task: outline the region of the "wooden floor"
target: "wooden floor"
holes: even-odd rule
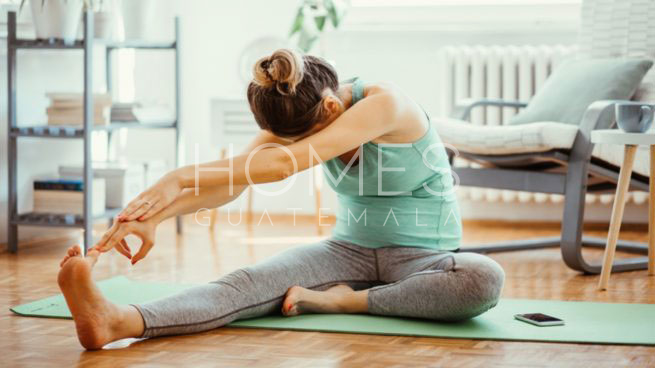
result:
[[[0,253],[0,366],[14,367],[68,366],[110,367],[133,366],[277,366],[286,368],[332,366],[377,367],[387,366],[488,367],[582,367],[655,366],[655,347],[648,347],[491,341],[363,335],[222,328],[197,335],[119,342],[102,351],[85,352],[77,341],[72,321],[18,317],[8,311],[8,307],[58,293],[56,278],[59,261],[70,241],[46,242],[21,249],[18,254]],[[157,245],[144,261],[133,267],[116,253],[102,256],[93,275],[97,280],[121,274],[137,280],[161,280],[175,282],[205,282],[245,265],[260,261],[281,250],[318,240],[315,227],[300,222],[295,226],[284,221],[268,225],[266,219],[248,235],[245,226],[234,227],[224,223],[212,234],[204,227],[188,224],[184,236],[176,237],[172,223],[160,225]],[[503,295],[507,297],[642,303],[655,303],[655,277],[647,277],[645,271],[612,275],[609,291],[596,292],[597,276],[582,276],[564,266],[557,249],[542,250],[492,255],[506,270],[507,280]],[[465,223],[465,243],[557,234],[557,229],[536,225]],[[646,232],[624,231],[623,238],[645,240]],[[599,259],[602,253],[590,250],[589,257]],[[591,235],[604,236],[603,230]]]

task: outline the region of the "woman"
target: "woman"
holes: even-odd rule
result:
[[[62,263],[59,282],[75,321],[79,339],[86,349],[97,349],[112,341],[129,337],[147,337],[198,332],[216,328],[237,319],[255,317],[280,311],[288,316],[306,313],[363,313],[454,321],[470,318],[483,313],[497,303],[504,281],[504,273],[498,264],[485,256],[469,253],[457,253],[461,234],[460,220],[446,153],[427,116],[418,105],[392,86],[361,83],[339,84],[335,70],[322,59],[282,49],[255,63],[253,80],[247,92],[251,109],[262,130],[243,155],[200,165],[197,178],[195,166],[184,167],[171,172],[129,204],[115,224],[83,259],[78,246],[71,248]],[[337,223],[331,238],[317,244],[294,248],[254,266],[240,269],[216,281],[155,302],[139,305],[118,306],[106,300],[91,280],[90,272],[100,253],[115,249],[135,263],[144,258],[153,246],[155,228],[164,219],[208,207],[220,206],[236,198],[249,184],[279,181],[319,163],[323,164],[328,180],[339,196]],[[144,242],[134,256],[124,239],[129,233],[139,236]]]

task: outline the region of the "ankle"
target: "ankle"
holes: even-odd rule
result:
[[[140,312],[139,312],[137,308],[131,305],[117,307],[116,319],[113,321],[112,328],[113,334],[118,338],[129,338],[127,337],[137,338],[142,336],[144,332],[144,322]]]
[[[368,293],[365,291],[351,291],[349,292],[340,294],[335,300],[335,305],[337,306],[339,313],[368,313],[367,297]]]
[[[334,308],[336,313],[349,313],[350,307],[350,302],[349,293],[338,293],[330,297]]]

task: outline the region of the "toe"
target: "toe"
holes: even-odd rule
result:
[[[60,267],[64,267],[63,266],[70,257],[71,256],[66,255],[62,260],[60,263]]]
[[[299,310],[297,305],[294,305],[288,312],[287,316],[296,316],[300,314]]]

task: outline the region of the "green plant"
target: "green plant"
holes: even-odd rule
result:
[[[342,22],[349,4],[349,0],[302,0],[293,22],[289,36],[291,38],[296,37],[297,47],[306,53],[309,52],[325,30],[329,19],[330,23],[334,29],[338,29]]]

